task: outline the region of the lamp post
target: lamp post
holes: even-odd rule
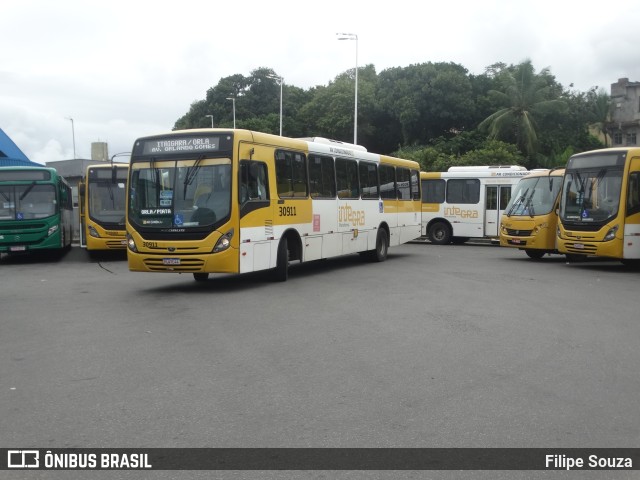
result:
[[[282,136],[283,132],[283,81],[283,77],[276,75],[269,75],[266,77],[278,80],[280,84],[280,124],[279,135]]]
[[[66,118],[69,120],[70,120],[72,129],[72,136],[73,146],[73,150],[74,160],[76,157],[75,136],[74,126],[74,122],[73,118],[69,117]]]
[[[338,40],[355,40],[356,44],[356,55],[355,78],[355,99],[354,122],[354,144],[357,144],[357,128],[358,106],[358,38],[357,34],[349,33],[337,33],[338,36]]]
[[[205,117],[209,117],[211,120],[211,128],[214,128],[213,117],[213,115],[205,115]]]
[[[233,127],[235,130],[236,126],[236,121],[235,106],[235,102],[236,98],[234,97],[228,97],[225,99],[233,101],[232,102],[233,118]]]

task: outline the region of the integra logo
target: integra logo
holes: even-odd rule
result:
[[[474,210],[463,210],[458,207],[446,207],[444,213],[444,217],[450,217],[473,218],[478,218],[478,211]]]

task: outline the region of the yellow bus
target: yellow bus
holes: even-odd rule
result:
[[[374,261],[385,261],[389,248],[420,237],[420,195],[418,163],[367,152],[364,147],[325,139],[294,139],[244,130],[214,129],[195,129],[136,139],[132,150],[127,200],[127,241],[128,263],[130,271],[192,273],[196,281],[205,281],[210,273],[242,273],[271,270],[275,280],[286,281],[290,263],[323,259],[351,253],[360,253]]]
[[[565,174],[559,210],[558,243],[559,251],[575,258],[590,256],[608,257],[621,260],[624,264],[637,264],[640,260],[640,148],[610,148],[573,155],[568,161]]]
[[[524,251],[531,259],[539,259],[548,253],[558,253],[557,246],[557,232],[559,199],[565,168],[555,169],[534,170],[527,176],[522,178],[514,188],[511,198],[501,219],[500,226],[500,245],[506,247],[514,247]]]
[[[126,249],[125,224],[126,194],[126,185],[129,168],[128,164],[114,163],[101,164],[88,166],[84,178],[78,185],[80,225],[80,243],[88,252]]]
[[[422,194],[422,232],[433,244],[442,245],[453,243],[464,243],[470,238],[484,238],[497,239],[499,235],[498,226],[500,217],[511,197],[511,189],[521,178],[529,173],[524,166],[462,166],[450,167],[447,172],[421,172]]]

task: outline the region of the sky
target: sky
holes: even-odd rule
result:
[[[640,16],[640,0],[623,0],[607,3],[584,0],[458,0],[454,2],[415,0],[378,1],[326,0],[317,3],[283,0],[247,0],[227,2],[212,0],[108,0],[0,0],[0,126],[31,160],[39,163],[76,158],[90,158],[92,142],[108,142],[109,156],[130,151],[136,137],[170,131],[176,120],[189,111],[191,103],[204,99],[207,91],[225,77],[237,74],[246,76],[259,67],[271,68],[289,84],[306,89],[328,83],[357,64],[361,66],[373,64],[378,73],[386,69],[430,62],[453,62],[463,66],[472,74],[483,74],[486,67],[497,62],[516,64],[530,58],[537,72],[547,67],[562,85],[583,92],[597,85],[610,94],[610,85],[622,78],[640,82],[640,52],[635,34]],[[359,41],[337,41],[337,33],[354,33]]]

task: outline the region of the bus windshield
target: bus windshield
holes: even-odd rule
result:
[[[523,216],[544,215],[550,213],[554,207],[555,201],[562,185],[562,177],[558,176],[536,176],[538,177],[526,178],[521,179],[515,187],[510,200],[505,210],[506,216]]]
[[[621,191],[623,170],[619,167],[605,167],[597,169],[584,169],[566,170],[563,189],[563,201],[561,207],[560,216],[561,220],[571,222],[605,222],[617,215]]]
[[[56,212],[56,197],[55,190],[53,185],[39,185],[34,183],[29,184],[15,185],[4,185],[0,186],[0,220],[18,220],[39,219],[53,216]]]
[[[126,198],[125,181],[120,180],[113,184],[110,180],[89,180],[90,203],[89,201],[90,210],[89,213],[90,217],[99,222],[115,224],[124,227],[125,221],[125,208]]]
[[[136,163],[132,165],[129,214],[131,221],[143,227],[156,228],[183,228],[212,226],[228,218],[231,210],[231,163],[229,159],[199,160],[171,162],[164,161]]]

